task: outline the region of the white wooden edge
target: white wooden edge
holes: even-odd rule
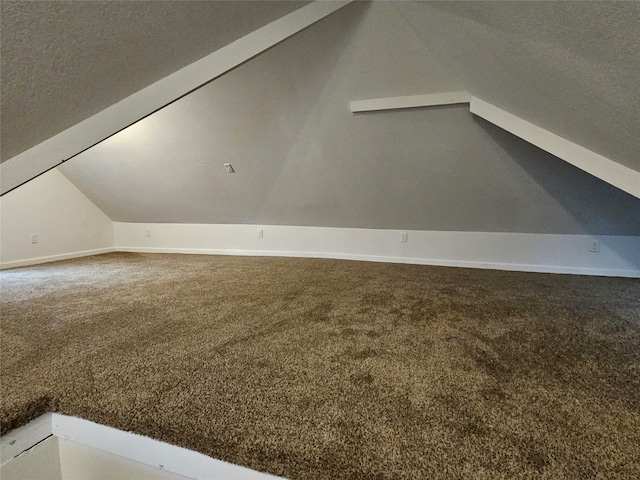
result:
[[[632,169],[592,151],[522,119],[463,91],[452,92],[407,96],[401,96],[350,101],[350,110],[354,113],[469,103],[471,113],[480,117],[598,178],[640,199],[640,172]]]
[[[475,97],[471,97],[470,104],[470,112],[517,136],[567,162],[640,199],[640,172],[634,170],[574,143]]]
[[[131,223],[114,222],[115,250],[134,252],[331,258],[420,264],[522,271],[636,277],[640,276],[640,236],[608,236],[510,233],[504,232],[458,232],[434,231],[255,225],[171,224]],[[602,247],[597,254],[589,251],[593,241],[598,241]],[[409,233],[409,243],[401,243],[401,233]],[[263,229],[264,238],[257,238],[256,228]],[[146,237],[146,230],[152,231],[152,237]]]
[[[206,255],[253,256],[309,258],[322,258],[344,260],[436,266],[482,269],[536,273],[544,273],[582,275],[629,278],[640,278],[640,270],[614,268],[603,268],[576,266],[550,265],[527,263],[518,263],[431,258],[359,254],[336,252],[295,251],[247,250],[223,249],[205,249],[169,247],[123,247],[117,248],[117,252],[136,253]]]
[[[78,418],[55,413],[47,413],[22,426],[0,437],[0,463],[4,465],[21,453],[29,449],[50,436],[58,437],[60,441],[71,441],[156,468],[195,479],[223,478],[230,480],[274,480],[283,478],[256,471],[206,456],[197,452],[129,432],[119,430]]]
[[[330,258],[368,261],[538,272],[629,277],[640,278],[640,237],[473,232],[409,231],[410,240],[408,244],[399,243],[401,230],[349,229],[313,227],[258,226],[265,231],[265,238],[257,239],[255,225],[134,224],[114,222],[114,247],[47,257],[27,259],[0,264],[2,268],[35,265],[51,261],[110,252],[170,253],[191,254]],[[602,243],[602,250],[596,254],[588,252],[594,239]],[[146,229],[153,231],[153,238],[146,237]],[[193,242],[198,238],[208,238],[212,241]],[[639,260],[632,261],[634,255]]]
[[[64,161],[158,110],[188,93],[234,68],[315,23],[353,1],[327,1],[319,0],[303,7],[247,35],[187,66],[58,134],[4,162],[0,166],[0,195],[46,171],[60,164]]]
[[[450,92],[418,95],[381,98],[351,101],[350,108],[352,113],[375,111],[437,106],[469,103],[469,96],[467,92],[461,91],[456,92]]]
[[[281,478],[235,465],[212,458],[197,452],[129,432],[122,431],[85,420],[56,413],[52,413],[52,433],[62,441],[69,440],[141,463],[184,476],[197,479],[223,478],[230,480],[272,480]]]
[[[24,259],[6,262],[0,262],[0,270],[2,270],[26,266],[36,265],[58,261],[95,255],[106,253],[110,253],[115,251],[114,247],[106,247],[102,248],[80,251],[66,253],[47,256]]]
[[[0,438],[0,465],[4,465],[16,456],[52,435],[52,413],[47,413],[25,425],[16,429],[12,430]]]

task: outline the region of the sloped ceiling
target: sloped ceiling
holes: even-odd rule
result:
[[[638,65],[636,53],[628,49],[636,28],[615,8],[594,4],[589,14],[564,15],[563,33],[544,33],[560,25],[546,17],[556,15],[558,8],[533,7],[521,2],[486,4],[487,14],[473,2],[453,5],[427,2],[356,2],[64,164],[60,170],[113,220],[130,222],[237,223],[443,230],[640,235],[640,201],[472,115],[467,108],[458,106],[352,115],[348,106],[350,100],[464,90],[637,170],[638,139],[631,135],[637,116],[637,91],[631,77]],[[610,28],[621,28],[624,33],[604,35],[603,46],[595,39],[585,47],[582,21],[608,11],[613,11]],[[237,172],[229,176],[221,164],[232,162]],[[122,47],[120,60],[128,64],[129,49]],[[638,9],[628,3],[622,9],[632,16]],[[255,2],[237,7],[252,11]],[[573,67],[564,70],[565,56]],[[623,51],[613,61],[608,54]],[[616,84],[615,92],[602,87]]]
[[[640,201],[471,115],[466,106],[458,106],[352,115],[348,105],[352,99],[458,90],[464,87],[457,76],[412,32],[390,2],[367,4],[356,2],[70,161],[59,168],[114,220],[131,222],[276,224],[344,227],[554,233],[640,234],[640,222],[632,220]],[[232,163],[237,173],[227,174],[222,163]]]
[[[148,85],[253,31],[308,3],[304,1],[48,1],[41,2],[1,0],[0,4],[1,86],[1,157],[4,161],[109,106]]]
[[[640,171],[640,2],[585,2],[559,1],[513,2],[456,1],[452,2],[394,2],[396,9],[413,31],[460,79],[468,91],[486,101],[619,163]]]

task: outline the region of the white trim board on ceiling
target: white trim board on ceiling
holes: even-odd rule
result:
[[[572,142],[475,97],[471,97],[470,112],[538,147],[596,177],[640,199],[640,172],[634,170]]]
[[[465,92],[447,92],[433,94],[391,97],[351,101],[350,108],[353,113],[451,105],[469,103],[471,113],[509,132],[596,177],[640,199],[640,173],[613,160],[607,158],[514,115]]]
[[[355,113],[386,110],[438,106],[457,104],[468,104],[470,101],[468,93],[463,91],[451,92],[406,96],[392,97],[351,101],[350,106],[351,112]]]
[[[65,161],[160,109],[319,21],[348,4],[353,0],[328,1],[318,0],[295,11],[245,36],[137,92],[100,112],[4,162],[0,166],[0,196]]]

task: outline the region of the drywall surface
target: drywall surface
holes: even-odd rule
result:
[[[640,2],[569,2],[547,1],[525,2],[458,1],[454,2],[391,2],[408,27],[457,75],[471,94],[514,114],[521,118],[626,166],[640,171],[640,83]]]
[[[31,263],[37,263],[110,250],[113,246],[113,229],[111,220],[57,170],[51,170],[25,185],[3,196],[0,200],[0,264],[3,268]],[[32,243],[32,234],[37,235],[37,243]]]
[[[60,438],[60,456],[63,480],[91,480],[120,478],[125,479],[214,479],[237,480],[277,480],[281,478],[209,457],[198,452],[163,442],[144,436],[94,423],[80,418],[54,413],[52,417],[53,434]]]
[[[164,471],[159,468],[150,466],[69,440],[59,439],[59,453],[62,476],[60,480],[128,480],[132,479],[139,480],[194,480],[194,479],[173,473]]]
[[[1,164],[0,195],[5,193],[43,172],[62,163],[61,159],[67,160],[192,91],[229,71],[346,5],[350,1],[335,1],[333,2],[316,2],[275,21],[261,28],[144,88],[92,116]]]
[[[50,436],[49,438],[17,457],[9,461],[0,467],[0,475],[3,480],[129,480],[190,480],[190,478],[146,465],[56,436]]]
[[[356,114],[349,112],[350,100],[456,91],[465,87],[406,25],[391,3],[354,3],[227,74],[66,163],[60,170],[114,221],[141,223],[254,224],[425,230],[640,236],[640,201],[472,115],[466,105]],[[236,173],[228,175],[222,164],[231,162]]]
[[[309,257],[346,259],[523,271],[633,277],[640,277],[640,236],[607,236],[464,232],[381,230],[368,229],[242,225],[139,224],[114,222],[115,250],[138,252]]]
[[[0,439],[0,478],[7,480],[130,480],[177,480],[223,478],[227,480],[275,480],[279,477],[253,470],[210,457],[203,454],[144,436],[94,423],[80,418],[54,413],[46,413],[23,426],[5,433]]]
[[[0,477],[4,480],[25,480],[29,479],[48,480],[62,480],[61,465],[59,450],[59,441],[57,437],[51,436],[34,448],[23,453],[19,456],[9,461],[0,467]]]
[[[194,1],[188,2],[165,1],[139,2],[92,1],[88,2],[1,2],[1,101],[2,105],[1,156],[3,161],[71,126],[148,85],[282,16],[308,3],[301,1],[235,1],[231,2]]]

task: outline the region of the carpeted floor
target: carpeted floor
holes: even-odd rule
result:
[[[295,479],[471,478],[640,479],[640,280],[635,280],[312,259],[133,254],[111,254],[0,272],[2,306],[0,346],[3,433],[47,411],[56,411],[147,435],[241,465]]]

